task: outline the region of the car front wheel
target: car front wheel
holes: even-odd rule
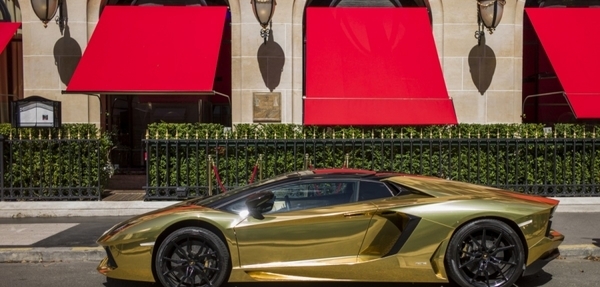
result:
[[[523,245],[518,235],[506,224],[500,221],[491,219],[483,219],[471,222],[460,228],[452,237],[446,253],[446,265],[451,279],[461,286],[466,287],[474,286],[497,287],[511,287],[522,274],[524,262],[524,254]]]
[[[157,278],[163,286],[169,287],[182,286],[210,286],[217,287],[224,283],[229,273],[230,265],[230,259],[228,250],[226,246],[220,238],[209,230],[197,227],[186,227],[175,231],[166,237],[164,241],[160,244],[155,260],[155,269]]]

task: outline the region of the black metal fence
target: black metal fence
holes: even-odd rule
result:
[[[536,195],[565,197],[578,196],[600,196],[600,191],[596,184],[600,181],[600,153],[595,135],[591,138],[514,138],[414,139],[410,138],[330,139],[148,139],[143,141],[147,152],[147,175],[146,200],[178,199],[182,196],[198,196],[217,193],[230,188],[247,184],[255,178],[265,178],[281,173],[309,168],[360,168],[438,176],[455,180],[492,186]]]
[[[102,177],[101,173],[105,166],[102,153],[100,140],[96,139],[51,138],[30,137],[24,138],[5,138],[0,134],[0,154],[2,158],[0,162],[0,201],[47,200],[99,200],[101,196]]]
[[[550,137],[546,138],[428,138],[296,139],[145,139],[147,183],[145,187],[147,200],[170,200],[216,193],[286,172],[311,168],[360,168],[430,175],[513,190],[525,193],[559,197],[582,196],[600,196],[600,189],[596,186],[600,179],[600,152],[595,135],[589,138]],[[107,166],[101,142],[96,139],[27,137],[7,138],[0,137],[0,201],[25,200],[100,200]]]

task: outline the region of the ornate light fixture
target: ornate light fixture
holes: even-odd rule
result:
[[[475,34],[475,38],[479,39],[479,43],[481,43],[481,39],[484,37],[483,26],[488,30],[489,34],[492,34],[495,29],[501,21],[503,13],[503,8],[506,3],[506,0],[477,0],[478,29]]]
[[[51,21],[54,17],[58,10],[60,15],[56,18],[57,25],[58,23],[61,27],[61,31],[64,26],[65,19],[63,17],[62,8],[63,4],[63,0],[31,0],[31,4],[34,11],[36,15],[43,23],[45,28],[47,27],[47,23]]]
[[[276,0],[251,0],[252,9],[256,18],[262,27],[261,32],[261,36],[264,40],[264,43],[266,43],[270,34],[270,30],[271,20],[273,16],[275,9],[276,4]]]

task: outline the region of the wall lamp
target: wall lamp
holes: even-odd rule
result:
[[[475,33],[475,38],[478,39],[478,43],[481,44],[481,41],[484,36],[483,28],[485,27],[491,35],[500,22],[502,18],[504,5],[506,4],[506,0],[477,0],[478,29]]]
[[[256,18],[260,24],[262,28],[260,33],[262,38],[264,39],[264,43],[266,43],[270,34],[270,27],[272,18],[275,11],[275,6],[277,5],[276,0],[251,0],[252,9]]]
[[[56,22],[60,27],[62,32],[64,28],[66,20],[65,14],[63,10],[64,5],[63,0],[31,0],[31,4],[34,11],[36,15],[43,23],[45,28],[47,27],[47,23],[51,21],[54,17],[58,10],[59,15],[56,18]]]

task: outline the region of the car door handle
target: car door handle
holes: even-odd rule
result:
[[[364,213],[348,213],[344,214],[344,217],[348,218],[352,217],[363,216],[366,214]]]

